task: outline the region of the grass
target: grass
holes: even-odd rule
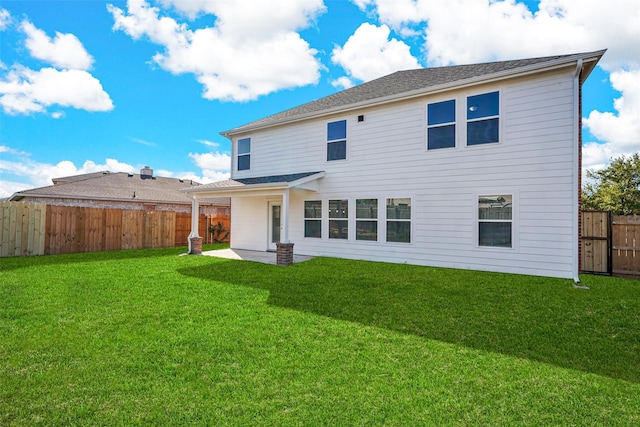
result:
[[[581,277],[590,290],[576,290],[568,280],[320,258],[286,267],[191,256],[178,256],[185,248],[0,259],[0,425],[536,425],[640,425],[640,281],[593,276]]]

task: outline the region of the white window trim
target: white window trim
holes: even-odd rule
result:
[[[302,215],[303,219],[302,238],[304,239],[308,239],[312,241],[324,240],[325,228],[326,230],[324,219],[325,215],[324,208],[326,205],[325,200],[321,198],[310,198],[308,199],[304,199],[302,204],[303,210]],[[319,220],[321,225],[321,230],[320,237],[309,237],[305,236],[305,225],[307,220]],[[320,214],[321,213],[320,218],[307,218],[306,215],[305,202],[314,202],[318,200],[321,204]]]
[[[394,196],[386,195],[380,200],[383,200],[384,218],[384,225],[383,234],[384,238],[380,239],[382,241],[387,245],[398,245],[403,247],[407,247],[409,245],[413,245],[415,241],[415,198],[411,195],[404,195]],[[405,219],[391,219],[387,218],[387,199],[402,199],[406,198],[410,199],[411,207],[411,217],[409,220]],[[393,221],[410,222],[410,238],[409,242],[403,242],[387,241],[387,225],[388,221]]]
[[[353,230],[354,230],[354,234],[353,238],[354,242],[364,244],[375,244],[379,243],[384,240],[381,237],[381,208],[380,197],[374,196],[369,197],[355,197],[353,203],[354,207],[354,211],[353,215],[354,219]],[[357,200],[367,200],[369,199],[375,199],[377,202],[377,218],[373,219],[357,218]],[[377,224],[377,236],[376,240],[361,240],[357,239],[357,221],[375,221]],[[386,234],[386,227],[385,229],[385,236]]]
[[[459,129],[460,125],[459,121],[460,111],[460,96],[456,96],[448,97],[440,99],[441,98],[426,102],[425,107],[425,150],[430,153],[442,151],[449,151],[457,148],[459,144]],[[454,147],[450,147],[434,149],[429,149],[429,142],[428,133],[429,129],[439,127],[451,125],[452,123],[455,127]],[[455,105],[454,111],[455,115],[455,120],[451,122],[434,125],[428,125],[429,120],[428,105],[449,101],[453,100]]]
[[[503,145],[504,137],[503,127],[504,123],[504,112],[503,107],[504,103],[503,98],[503,90],[499,88],[494,89],[487,89],[478,91],[468,92],[462,95],[462,117],[461,115],[462,124],[459,135],[461,145],[466,149],[470,149],[474,150],[479,149],[491,149],[489,148]],[[499,118],[498,133],[498,142],[473,145],[467,145],[467,123],[491,119],[493,118]],[[493,92],[498,92],[499,111],[497,116],[488,116],[476,119],[467,120],[467,107],[468,97],[486,94]]]
[[[505,140],[504,99],[504,88],[496,87],[458,93],[452,96],[439,96],[425,102],[423,106],[424,110],[424,150],[432,155],[438,155],[435,153],[449,153],[454,149],[484,150],[503,145]],[[428,105],[446,101],[454,99],[456,105],[455,110],[456,118],[455,122],[448,124],[455,124],[455,143],[454,147],[450,147],[438,149],[428,149],[428,130],[433,127],[443,126],[444,124],[428,126]],[[467,145],[467,123],[475,121],[485,120],[492,118],[499,118],[498,135],[498,142],[473,145]],[[497,116],[489,116],[477,119],[467,120],[467,103],[468,97],[490,93],[498,91],[499,103],[499,112]]]
[[[346,162],[349,158],[349,146],[350,148],[349,139],[349,118],[342,118],[340,119],[330,120],[325,122],[325,134],[324,157],[325,163]],[[329,143],[335,142],[339,142],[341,141],[345,141],[345,159],[340,159],[328,160],[327,157],[328,151],[328,147]],[[345,121],[345,137],[343,140],[342,138],[330,140],[328,138],[328,125],[331,123],[339,122],[341,121]]]
[[[252,170],[252,163],[251,159],[253,152],[253,137],[243,137],[237,139],[235,145],[235,157],[234,168],[236,172],[242,173],[248,171]],[[240,154],[239,151],[239,140],[250,139],[250,149],[248,153],[244,153]],[[239,160],[241,156],[249,156],[249,168],[240,170],[238,166]]]
[[[473,244],[476,249],[491,252],[514,252],[518,251],[519,245],[519,214],[520,210],[519,205],[519,199],[520,199],[518,190],[511,188],[491,188],[484,191],[478,191],[473,195],[474,199],[473,203],[474,209],[473,240],[474,238]],[[479,243],[479,219],[478,201],[480,196],[487,195],[504,195],[512,195],[512,217],[511,221],[512,227],[512,247],[482,246]]]
[[[331,242],[351,242],[355,240],[354,238],[355,236],[353,229],[353,220],[354,214],[353,201],[354,199],[347,197],[331,197],[326,199],[326,205],[322,204],[326,207],[326,239]],[[329,211],[330,201],[342,201],[346,200],[348,205],[347,208],[347,218],[331,218]],[[330,235],[330,224],[329,226],[331,220],[340,221],[347,221],[347,227],[348,227],[346,239],[338,238],[331,238]]]

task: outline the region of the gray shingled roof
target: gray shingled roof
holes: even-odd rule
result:
[[[81,175],[71,178],[65,177],[67,182],[49,186],[26,190],[16,193],[9,199],[19,200],[25,197],[39,197],[75,199],[129,201],[191,204],[191,198],[181,189],[198,187],[199,183],[194,181],[163,177],[154,177],[150,179],[141,179],[141,175],[137,174],[103,172]],[[226,206],[230,204],[229,198],[219,198],[206,201],[214,205]]]
[[[257,120],[222,133],[225,136],[271,125],[290,121],[330,111],[339,110],[387,98],[399,98],[417,91],[426,93],[436,88],[463,84],[474,79],[483,78],[487,79],[505,74],[513,74],[531,68],[544,68],[548,66],[576,61],[581,58],[593,57],[598,59],[606,52],[602,50],[594,52],[495,62],[464,65],[428,68],[400,71],[362,84],[288,110]]]
[[[270,184],[281,184],[293,182],[322,172],[317,171],[315,172],[309,172],[280,175],[247,178],[231,179],[202,185],[195,187],[198,191],[210,189],[219,189],[241,187],[249,185]]]

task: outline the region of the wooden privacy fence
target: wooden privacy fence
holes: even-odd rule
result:
[[[605,274],[611,274],[611,217],[610,212],[604,211],[584,211],[582,214],[582,239],[581,244],[582,272]]]
[[[30,204],[0,201],[0,231],[2,235],[0,242],[0,257],[17,256],[44,255],[45,241],[46,205],[42,204]]]
[[[2,233],[0,252],[0,257],[73,253],[180,246],[186,246],[191,228],[191,214],[168,211],[150,211],[58,206],[13,202],[0,202],[1,213],[0,220],[0,229]],[[213,222],[223,224],[222,228],[229,229],[230,223],[229,215],[199,215],[199,233],[208,244],[217,241],[229,241],[228,233],[223,236],[209,231],[209,224]]]
[[[640,216],[624,216],[612,215],[612,273],[620,275],[627,275],[640,276]]]
[[[582,268],[583,272],[603,274],[612,274],[630,276],[640,276],[640,216],[617,216],[605,211],[584,211],[582,221]]]

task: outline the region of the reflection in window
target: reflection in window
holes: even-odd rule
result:
[[[336,239],[348,239],[348,200],[329,200],[329,238]]]
[[[237,162],[237,170],[246,170],[250,169],[250,160],[251,142],[250,138],[238,139]]]
[[[467,97],[467,145],[476,145],[499,142],[499,91]]]
[[[386,204],[387,228],[386,238],[387,242],[397,242],[410,243],[411,239],[411,198],[388,198]]]
[[[378,223],[377,219],[378,217],[378,203],[377,199],[356,199],[356,240],[362,240],[377,241]]]
[[[346,120],[340,120],[342,121],[330,122],[327,126],[327,161],[339,160],[346,159]]]
[[[428,104],[427,109],[427,125],[428,123],[427,147],[429,150],[455,147],[455,100]]]
[[[512,247],[512,195],[488,195],[486,196],[479,196],[478,201],[479,237],[479,246],[502,247]]]
[[[304,236],[307,237],[317,238],[321,238],[321,233],[322,227],[321,223],[322,213],[322,201],[304,201]]]

